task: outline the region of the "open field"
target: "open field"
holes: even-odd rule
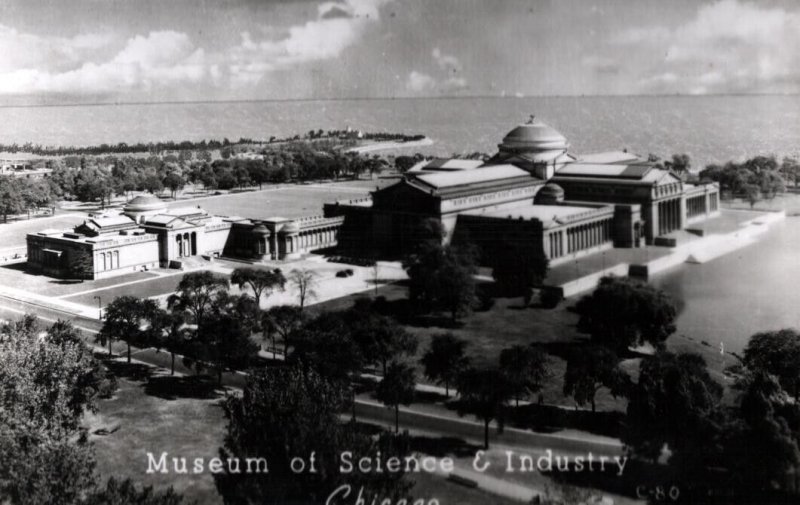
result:
[[[284,217],[289,218],[322,215],[323,203],[332,203],[338,200],[345,200],[365,197],[378,186],[386,185],[391,179],[379,179],[374,181],[347,181],[335,183],[296,185],[285,187],[205,197],[200,197],[190,200],[182,200],[168,204],[172,207],[181,207],[189,205],[198,205],[213,214],[254,218]]]
[[[55,216],[5,223],[0,223],[0,254],[3,250],[26,246],[26,235],[29,233],[35,233],[43,230],[49,228],[59,229],[72,227],[82,222],[86,217],[74,213],[64,214],[59,213]]]

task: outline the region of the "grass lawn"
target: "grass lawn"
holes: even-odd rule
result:
[[[128,285],[120,286],[112,286],[98,291],[94,291],[89,293],[77,294],[63,298],[71,302],[87,305],[92,305],[96,304],[95,296],[100,296],[103,301],[103,306],[105,306],[117,297],[125,295],[140,297],[144,298],[174,292],[184,275],[155,276],[152,274],[145,274],[154,278],[146,281]],[[116,280],[115,285],[125,281],[118,277],[110,280]]]
[[[0,284],[19,288],[33,293],[55,297],[68,296],[72,294],[100,288],[110,287],[121,283],[150,278],[155,278],[155,273],[137,272],[115,277],[82,282],[71,280],[59,279],[39,274],[26,273],[26,263],[17,263],[0,266]],[[95,305],[95,301],[91,301],[90,305]]]
[[[345,181],[347,182],[315,185],[299,185],[259,191],[252,191],[170,203],[169,207],[199,206],[212,214],[232,216],[234,215],[249,218],[260,218],[279,217],[292,218],[317,215],[323,215],[323,203],[331,203],[337,200],[346,200],[366,197],[370,191],[380,184],[378,181]]]
[[[752,210],[772,210],[770,211],[782,210],[786,211],[787,216],[800,215],[800,194],[787,192],[776,196],[772,199],[762,199],[755,203]],[[723,208],[727,208],[743,210],[751,210],[751,207],[748,201],[740,198],[735,198],[728,200],[723,200],[722,203]]]
[[[218,397],[206,398],[178,397],[174,399],[168,399],[158,391],[147,387],[147,382],[140,373],[146,373],[148,369],[136,371],[129,368],[127,378],[119,379],[119,389],[114,398],[100,401],[98,414],[90,419],[92,430],[103,427],[114,433],[103,436],[93,435],[99,470],[103,476],[129,477],[142,484],[165,488],[171,485],[190,500],[197,500],[201,504],[212,504],[221,503],[211,473],[178,475],[147,474],[147,453],[151,452],[157,456],[164,452],[177,456],[211,458],[216,456],[224,435],[225,421]]]
[[[450,332],[468,342],[467,353],[473,364],[480,367],[496,365],[501,351],[514,345],[539,344],[552,355],[551,378],[546,384],[542,394],[545,403],[574,408],[572,400],[563,396],[563,379],[566,363],[563,357],[565,349],[572,344],[580,344],[588,338],[574,328],[579,317],[568,309],[575,303],[576,299],[567,300],[554,309],[546,309],[536,306],[522,307],[521,298],[498,298],[489,311],[477,311],[462,319],[458,325],[453,326],[447,318],[431,318],[404,322],[406,329],[418,337],[419,343],[417,354],[410,360],[416,364],[428,348],[433,335]],[[320,303],[309,308],[309,311],[342,310],[350,307],[356,298],[374,295],[369,292]],[[623,399],[615,399],[602,389],[596,397],[598,410],[624,410],[626,404]],[[391,284],[379,288],[378,294],[397,304],[406,298],[407,289],[401,284]],[[418,366],[418,381],[429,383]]]
[[[211,386],[190,389],[191,379],[172,377],[158,373],[147,379],[154,369],[141,365],[128,365],[115,361],[112,366],[120,377],[118,390],[113,398],[99,401],[99,413],[87,416],[86,422],[93,434],[99,428],[112,432],[106,435],[92,434],[91,438],[95,446],[98,468],[103,477],[131,478],[141,485],[151,485],[160,489],[172,486],[189,500],[196,500],[199,505],[223,503],[217,492],[211,473],[176,475],[146,474],[149,451],[158,457],[164,451],[170,456],[184,456],[189,460],[196,457],[209,459],[217,456],[224,437],[226,423],[220,404],[222,393]],[[436,476],[420,473],[411,477],[415,484],[411,494],[419,498],[437,498],[443,504],[481,505],[487,503],[510,505],[514,502],[493,496],[479,490],[465,488]]]

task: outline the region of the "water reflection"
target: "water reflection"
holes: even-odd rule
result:
[[[800,326],[800,218],[788,218],[785,222],[774,224],[768,233],[757,243],[707,263],[699,265],[686,264],[653,278],[653,284],[670,293],[679,305],[678,334],[685,334],[699,341],[704,340],[716,348],[724,341],[726,350],[739,352],[751,335],[760,331]]]

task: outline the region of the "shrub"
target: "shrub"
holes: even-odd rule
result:
[[[563,298],[561,292],[557,289],[549,289],[545,288],[540,291],[539,296],[540,302],[543,307],[551,309],[557,307],[560,302]]]

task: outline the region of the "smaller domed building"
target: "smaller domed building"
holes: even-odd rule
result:
[[[214,258],[223,255],[252,261],[293,259],[312,250],[334,247],[343,218],[327,218],[319,217],[292,219],[278,217],[266,219],[250,219],[234,216],[214,216],[199,207],[168,207],[167,203],[152,195],[140,195],[127,202],[120,213],[93,216],[70,230],[45,230],[27,235],[28,262],[27,267],[31,271],[53,276],[92,279],[104,278],[157,268],[180,268],[194,257]]]

